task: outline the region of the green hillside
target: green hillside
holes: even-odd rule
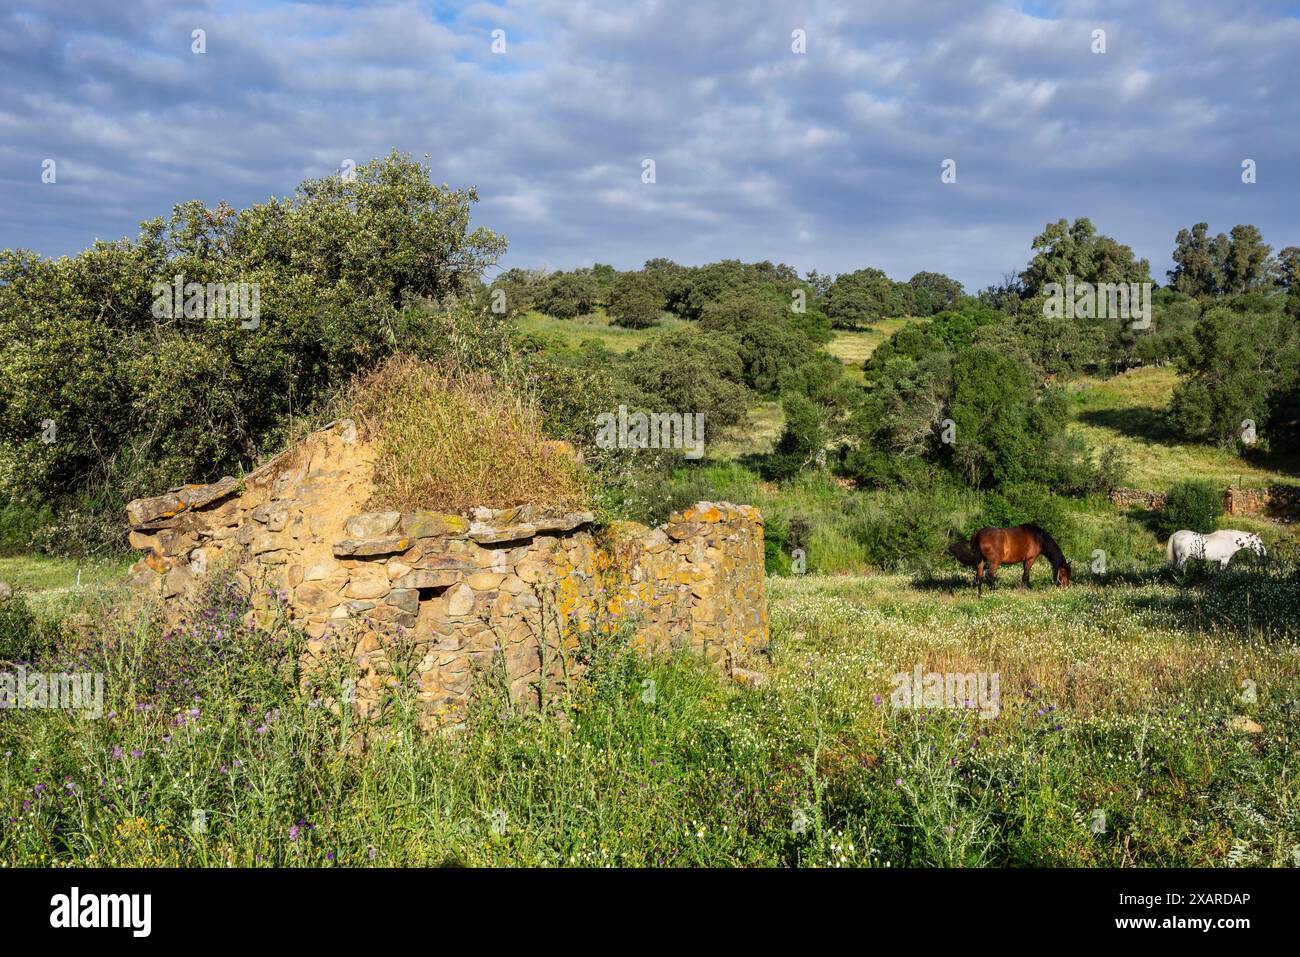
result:
[[[1261,456],[1258,462],[1244,459],[1231,450],[1208,445],[1179,442],[1166,424],[1165,413],[1178,381],[1177,372],[1169,366],[1137,368],[1105,380],[1086,378],[1069,384],[1073,417],[1071,427],[1095,447],[1117,444],[1132,463],[1127,485],[1145,490],[1162,492],[1179,479],[1203,479],[1224,486],[1234,484],[1248,488],[1300,481],[1295,462],[1283,463]]]

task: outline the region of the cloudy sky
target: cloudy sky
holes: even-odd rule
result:
[[[526,0],[504,3],[7,0],[0,24],[0,248],[22,246],[53,256],[75,252],[96,240],[135,236],[137,224],[188,198],[243,205],[290,193],[299,182],[399,149],[428,159],[438,180],[479,187],[476,221],[509,236],[507,265],[566,268],[598,261],[629,269],[659,255],[690,264],[726,258],[767,259],[831,273],[874,265],[903,280],[919,269],[944,271],[977,289],[1024,265],[1032,238],[1049,219],[1084,216],[1146,257],[1162,280],[1177,229],[1204,219],[1217,233],[1242,221],[1257,224],[1275,249],[1300,243],[1300,2],[929,0],[925,3],[774,0]],[[1257,183],[1242,183],[1244,159],[1256,161]],[[56,183],[41,182],[46,159],[56,160]],[[942,164],[955,160],[956,183],[941,182]],[[196,29],[206,33],[206,54],[191,52]],[[641,181],[646,159],[654,160],[656,183]],[[806,53],[793,51],[795,29],[806,35]],[[495,30],[504,31],[505,52],[493,53]],[[1104,30],[1105,53],[1093,53],[1096,30]]]

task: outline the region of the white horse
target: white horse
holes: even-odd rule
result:
[[[1267,554],[1261,539],[1257,534],[1236,530],[1220,530],[1206,535],[1189,530],[1179,530],[1169,537],[1166,548],[1167,561],[1180,571],[1188,559],[1197,559],[1219,562],[1221,567],[1226,567],[1237,552],[1243,549],[1249,549],[1261,558]]]

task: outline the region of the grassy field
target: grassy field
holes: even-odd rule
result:
[[[707,448],[707,457],[709,461],[724,462],[741,459],[747,456],[769,453],[784,429],[784,416],[780,401],[762,401],[754,404],[748,410],[748,419],[745,425],[729,437],[715,441],[709,440]]]
[[[516,320],[516,327],[521,333],[541,336],[562,349],[577,350],[585,340],[596,340],[610,350],[621,353],[629,352],[656,335],[687,325],[683,320],[667,317],[657,326],[647,329],[624,329],[611,324],[601,308],[593,315],[570,320],[556,319],[538,312],[530,312]],[[771,400],[756,403],[750,408],[748,424],[728,437],[709,444],[709,459],[717,461],[726,461],[769,452],[782,431],[784,420],[779,402]],[[886,320],[873,329],[860,332],[840,332],[827,349],[846,362],[855,381],[862,381],[861,364],[874,348],[908,320]]]
[[[754,471],[733,464],[708,462],[679,474],[672,503],[678,508],[702,499],[754,503],[765,517],[770,542],[803,528],[794,540],[778,542],[784,554],[797,545],[805,550],[808,570],[830,575],[867,575],[909,568],[927,560],[942,568],[955,568],[945,550],[947,531],[975,527],[988,521],[989,494],[949,487],[916,491],[856,489],[816,473],[781,484],[762,482]],[[1034,521],[1047,525],[1071,561],[1088,568],[1097,549],[1105,552],[1110,567],[1134,569],[1157,565],[1164,561],[1164,541],[1153,528],[1154,513],[1126,513],[1115,508],[1102,495],[1083,499],[1054,498],[1036,510],[1034,498],[1026,500],[1023,513],[1014,514],[1004,521]],[[1269,550],[1288,555],[1300,553],[1300,528],[1255,516],[1235,516],[1224,524],[1260,534]],[[1047,577],[1046,567],[1040,562],[1033,574]]]
[[[514,324],[521,333],[543,337],[554,349],[575,350],[586,340],[596,340],[611,351],[628,353],[655,336],[689,324],[667,315],[658,326],[647,329],[624,329],[611,324],[602,307],[594,315],[568,320],[558,319],[533,311],[518,318]],[[709,459],[725,461],[768,452],[782,431],[784,421],[779,401],[762,401],[751,407],[747,426],[725,439],[710,443]],[[859,383],[863,381],[862,364],[881,342],[912,320],[908,318],[885,319],[870,329],[859,331],[838,331],[826,349],[844,362],[852,379]]]
[[[650,338],[687,324],[682,320],[666,315],[658,325],[648,329],[626,329],[611,324],[602,307],[593,315],[564,320],[533,311],[518,318],[514,323],[521,333],[541,336],[564,349],[575,350],[586,340],[596,340],[612,351],[623,353],[631,351]]]
[[[1164,414],[1179,378],[1172,367],[1143,367],[1105,380],[1086,378],[1068,384],[1074,418],[1069,428],[1082,436],[1092,448],[1117,445],[1131,462],[1127,485],[1160,493],[1182,478],[1202,478],[1222,486],[1233,484],[1249,488],[1300,482],[1300,463],[1259,457],[1249,462],[1231,450],[1178,441],[1165,424]],[[631,330],[611,326],[602,309],[594,316],[562,321],[533,311],[516,322],[521,331],[542,336],[564,349],[577,349],[584,340],[595,339],[611,350],[627,353],[653,336],[686,323],[670,317],[653,329]],[[780,404],[770,400],[753,406],[748,427],[710,449],[711,459],[724,460],[768,452],[783,428]],[[863,382],[862,364],[880,344],[913,319],[892,317],[862,331],[839,330],[825,349],[843,361],[853,381]]]
[[[0,555],[0,581],[23,593],[40,612],[49,617],[82,610],[87,604],[111,599],[121,593],[125,580],[125,569],[135,558],[120,557],[109,560],[70,560],[41,555]]]
[[[1104,380],[1085,378],[1068,384],[1074,415],[1071,430],[1081,434],[1094,449],[1109,444],[1120,447],[1133,465],[1126,482],[1134,487],[1161,492],[1180,479],[1202,478],[1223,486],[1234,484],[1249,488],[1300,482],[1300,463],[1259,456],[1256,461],[1246,461],[1231,450],[1181,442],[1170,431],[1163,418],[1179,378],[1173,367],[1143,367]],[[865,331],[839,331],[826,349],[845,363],[855,381],[863,381],[862,365],[878,345],[912,319],[888,319]]]
[[[755,503],[767,518],[769,537],[802,535],[810,574],[768,576],[770,644],[739,664],[762,673],[760,684],[739,684],[684,655],[648,661],[631,651],[626,630],[585,649],[586,680],[552,696],[548,714],[517,710],[484,680],[463,731],[431,736],[415,729],[414,685],[394,680],[385,735],[359,754],[348,714],[331,711],[291,679],[301,636],[286,627],[258,633],[240,624],[245,599],[217,589],[193,624],[166,633],[139,611],[121,612],[126,560],[90,564],[35,556],[0,557],[0,575],[20,596],[0,605],[0,649],[28,606],[39,620],[72,625],[49,641],[47,667],[105,674],[105,716],[97,719],[71,712],[0,711],[0,866],[1009,866],[1300,866],[1300,593],[1294,530],[1259,519],[1233,520],[1265,534],[1273,559],[1176,574],[1163,567],[1162,543],[1142,516],[1117,512],[1103,498],[1050,502],[1052,530],[1077,567],[1073,587],[1054,589],[1041,562],[1027,592],[1012,569],[981,599],[951,561],[903,573],[884,556],[933,534],[932,518],[967,523],[990,505],[986,493],[954,489],[923,492],[853,490],[821,474],[774,486],[728,458],[765,448],[780,431],[780,406],[756,405],[748,433],[675,479],[682,502],[706,498]],[[1188,474],[1259,485],[1290,474],[1249,468],[1226,452],[1192,447],[1173,460],[1158,418],[1175,380],[1158,368],[1071,387],[1080,430],[1126,443],[1137,467],[1130,483],[1157,490]],[[898,676],[915,672],[960,681],[979,706],[902,696]],[[864,333],[836,340],[840,357],[860,364]],[[340,695],[351,664],[341,661],[325,694]],[[1109,568],[1089,567],[1100,548]]]
[[[283,680],[267,636],[232,628],[162,638],[142,624],[116,622],[98,636],[99,658],[85,663],[108,672],[108,713],[102,721],[61,713],[0,716],[0,862],[6,865],[249,866],[519,865],[668,866],[1293,865],[1300,862],[1300,657],[1295,585],[1280,570],[1243,569],[1181,581],[1162,573],[1071,588],[1000,589],[980,601],[956,579],[902,576],[769,578],[772,637],[767,652],[746,663],[769,676],[759,687],[737,685],[686,657],[645,661],[616,636],[588,653],[589,676],[547,716],[517,712],[485,690],[462,733],[448,737],[419,734],[409,722],[411,688],[395,683],[389,736],[361,756],[348,749],[352,727]],[[894,675],[924,672],[987,675],[981,710],[904,701]],[[177,668],[196,679],[183,701],[165,693]],[[239,611],[218,598],[217,611]]]
[[[901,317],[882,320],[870,328],[859,331],[836,330],[834,340],[826,346],[827,350],[845,363],[854,381],[861,383],[864,379],[862,365],[880,344],[914,319]]]
[[[1128,485],[1150,491],[1163,491],[1180,479],[1201,478],[1222,486],[1233,484],[1248,487],[1261,487],[1277,483],[1295,483],[1300,477],[1292,463],[1276,464],[1246,462],[1231,450],[1178,442],[1166,425],[1163,416],[1178,380],[1176,371],[1169,367],[1138,368],[1106,380],[1083,379],[1068,386],[1076,415],[1072,425],[1093,448],[1108,444],[1118,445],[1132,462]]]

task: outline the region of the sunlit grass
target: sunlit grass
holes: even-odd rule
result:
[[[627,329],[613,325],[601,306],[593,315],[567,319],[557,319],[532,310],[515,320],[515,326],[521,333],[539,335],[552,340],[566,350],[576,350],[583,341],[594,339],[610,350],[621,353],[630,352],[654,337],[687,325],[684,321],[666,314],[658,325],[645,329]]]
[[[125,586],[125,570],[135,557],[124,554],[105,559],[61,558],[38,554],[0,556],[0,582],[6,582],[13,590],[29,597],[34,608],[48,617],[59,617],[118,597]]]
[[[977,598],[966,571],[949,562],[928,574],[882,573],[867,556],[869,519],[899,514],[905,500],[888,492],[849,490],[822,474],[774,486],[737,464],[710,464],[691,472],[704,495],[757,504],[772,523],[811,519],[808,564],[817,573],[766,579],[771,644],[739,663],[768,676],[761,687],[739,686],[686,655],[647,662],[618,643],[592,650],[585,679],[547,696],[558,710],[544,719],[501,698],[487,680],[466,728],[444,737],[415,731],[412,687],[394,686],[386,736],[361,755],[348,746],[354,727],[295,683],[241,669],[204,689],[193,719],[150,708],[140,670],[157,658],[159,636],[107,609],[126,562],[95,566],[41,557],[0,557],[0,574],[47,616],[70,615],[133,649],[108,661],[111,717],[97,722],[69,714],[0,714],[0,848],[1,865],[248,866],[1149,866],[1300,865],[1300,603],[1293,565],[1170,572],[1151,529],[1096,500],[1061,505],[1077,579],[1070,589],[1054,588],[1041,562],[1028,592],[1018,589],[1019,568],[1003,569],[998,587]],[[1132,484],[1160,490],[1162,438],[1147,428],[1173,388],[1170,369],[1141,371],[1075,387],[1076,410],[1138,413],[1087,429],[1115,435],[1136,421],[1130,441],[1151,457]],[[889,705],[895,673],[923,671],[999,674],[999,716],[985,720],[970,710],[904,709]],[[750,429],[726,454],[756,451],[780,431],[780,406],[769,401],[752,409]],[[979,494],[950,492],[942,504],[960,523],[978,512]],[[1111,576],[1090,572],[1089,551],[1100,546],[1111,557]],[[1267,533],[1271,547],[1285,531],[1259,518],[1233,521]],[[1171,480],[1214,460],[1193,450],[1192,465],[1169,466]],[[1259,724],[1258,734],[1233,729],[1242,717]]]
[[[1278,605],[1268,627],[1250,624],[1216,582],[1253,586],[1260,604],[1295,601],[1283,578],[1246,571],[1186,582],[1155,573],[1145,581],[997,590],[980,600],[967,585],[899,575],[768,578],[771,645],[743,662],[768,676],[759,688],[737,685],[687,655],[646,661],[617,635],[588,650],[585,677],[551,699],[557,711],[544,717],[517,708],[486,680],[465,728],[451,735],[419,734],[412,725],[414,687],[393,683],[385,736],[361,754],[348,747],[354,725],[266,666],[274,659],[236,625],[202,636],[203,661],[237,659],[241,667],[201,673],[198,697],[179,712],[146,704],[158,637],[136,625],[104,630],[129,651],[106,658],[109,713],[99,721],[64,712],[0,715],[0,863],[9,865],[168,866],[1126,866],[1294,865],[1300,840],[1297,707],[1300,703],[1299,617]],[[998,674],[996,713],[981,718],[973,709],[903,708],[891,703],[895,674],[923,671]],[[1249,717],[1259,732],[1234,731],[1232,722]]]
[[[1298,474],[1281,468],[1259,466],[1241,458],[1233,450],[1179,441],[1165,425],[1164,414],[1179,378],[1176,370],[1170,367],[1141,367],[1105,380],[1081,379],[1068,386],[1076,417],[1069,428],[1081,434],[1090,446],[1118,445],[1133,464],[1125,483],[1149,491],[1165,492],[1174,482],[1189,478],[1204,479],[1223,486],[1261,487],[1279,483],[1295,483]]]
[[[769,453],[779,438],[784,426],[784,416],[780,401],[765,400],[754,403],[749,409],[747,421],[744,425],[734,430],[733,434],[720,441],[707,443],[706,455],[710,460],[729,461],[748,455],[759,455]]]
[[[864,381],[862,366],[879,345],[904,326],[918,320],[908,317],[882,319],[868,329],[858,331],[836,330],[834,339],[825,348],[847,365],[850,376],[857,382]]]
[[[394,358],[353,385],[347,404],[367,437],[376,446],[374,508],[427,509],[464,513],[477,506],[497,507],[536,504],[558,509],[583,507],[590,502],[590,490],[585,474],[572,456],[559,454],[545,444],[538,412],[530,400],[479,374],[451,375],[432,365],[408,358]]]

